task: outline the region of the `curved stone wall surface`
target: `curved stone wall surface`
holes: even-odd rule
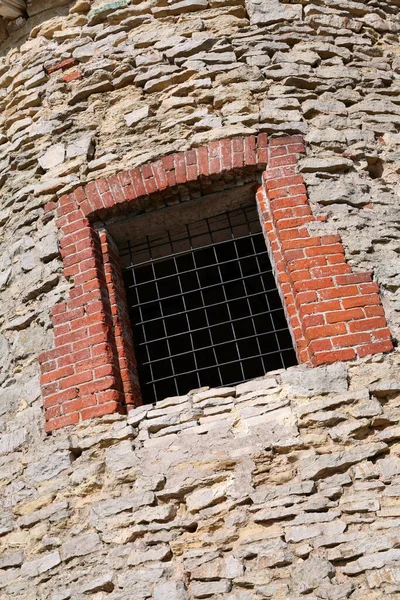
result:
[[[350,1],[212,0],[145,1],[27,0],[25,16],[0,23],[0,599],[23,600],[162,598],[292,599],[377,599],[399,597],[400,587],[398,352],[313,369],[295,368],[231,390],[201,391],[148,408],[138,408],[128,417],[113,415],[45,436],[37,356],[54,345],[50,308],[68,298],[72,282],[63,277],[54,212],[43,209],[86,183],[225,138],[256,135],[303,135],[307,150],[296,168],[304,176],[314,217],[307,225],[310,236],[341,235],[352,271],[374,273],[395,343],[399,336],[399,249],[400,91],[399,0]],[[17,8],[22,3],[10,0],[2,4]]]

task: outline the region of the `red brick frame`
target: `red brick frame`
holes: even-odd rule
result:
[[[69,299],[56,305],[52,311],[55,347],[39,356],[42,373],[41,383],[48,431],[76,423],[80,420],[126,410],[141,403],[127,307],[117,251],[105,229],[97,229],[94,223],[120,213],[132,213],[166,204],[169,197],[179,195],[184,199],[201,196],[216,190],[256,180],[257,172],[265,169],[257,196],[259,210],[282,298],[300,363],[316,365],[339,360],[346,360],[393,349],[377,288],[369,273],[353,274],[345,259],[343,247],[338,236],[310,236],[306,224],[315,220],[308,202],[303,177],[296,173],[296,161],[305,148],[300,136],[268,139],[264,133],[256,137],[225,139],[197,149],[171,155],[153,163],[92,182],[60,198],[58,205],[49,204],[45,210],[56,210],[58,228],[62,231],[61,248],[65,276],[73,281]]]

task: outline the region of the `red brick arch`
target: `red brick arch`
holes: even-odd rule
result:
[[[104,229],[98,230],[94,224],[98,220],[105,221],[115,214],[138,212],[165,205],[171,196],[196,197],[256,179],[257,171],[263,171],[262,184],[257,193],[258,206],[289,324],[295,343],[299,362],[315,365],[391,350],[392,346],[376,285],[369,274],[353,274],[346,260],[339,236],[311,236],[306,224],[315,220],[308,202],[303,177],[295,173],[298,155],[305,150],[300,136],[267,139],[265,133],[256,137],[224,139],[196,149],[170,155],[139,168],[96,180],[60,198],[58,205],[48,204],[46,211],[56,210],[57,226],[61,231],[61,252],[65,274],[72,282],[69,299],[56,305],[51,312],[54,329],[54,348],[40,355],[42,391],[48,431],[76,423],[80,420],[122,411],[141,402],[127,309],[117,250]]]

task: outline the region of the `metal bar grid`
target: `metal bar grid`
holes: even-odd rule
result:
[[[292,342],[273,275],[255,205],[243,207],[150,236],[136,244],[129,243],[119,251],[131,263],[124,271],[142,393],[145,402],[154,402],[168,396],[184,394],[191,389],[207,385],[215,387],[235,384],[262,375],[268,371],[297,364]]]

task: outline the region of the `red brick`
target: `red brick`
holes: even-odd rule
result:
[[[135,189],[137,198],[146,195],[146,191],[140,169],[136,169],[129,171],[130,176],[132,180],[132,183]]]
[[[96,399],[95,395],[91,395],[87,396],[81,396],[80,398],[72,400],[63,404],[63,408],[64,414],[75,413],[83,409],[96,405]]]
[[[152,164],[152,171],[156,182],[157,188],[159,191],[166,189],[168,186],[168,180],[164,168],[162,161],[160,160]]]
[[[147,194],[149,195],[155,193],[157,190],[157,185],[155,180],[154,177],[150,177],[144,181]]]
[[[323,325],[325,324],[323,315],[319,314],[312,314],[314,315],[310,315],[303,318],[302,323],[303,327],[306,328],[318,326]]]
[[[366,306],[364,310],[365,310],[365,313],[366,317],[371,317],[384,316],[384,311],[382,306],[379,306],[373,305],[371,306]]]
[[[295,292],[300,291],[321,290],[326,288],[330,288],[333,284],[332,278],[324,278],[320,279],[312,279],[302,282],[295,282],[294,287]]]
[[[332,312],[327,312],[326,317],[327,323],[345,322],[360,319],[364,319],[365,315],[363,309],[359,308],[353,308],[355,309],[343,310],[339,310]]]
[[[257,144],[258,148],[267,148],[268,146],[268,141],[269,139],[268,134],[264,133],[260,133],[257,137]]]
[[[175,171],[176,183],[179,185],[187,182],[186,174],[185,153],[181,152],[182,153],[177,153],[174,155],[175,161]]]
[[[96,184],[95,182],[91,182],[87,184],[86,189],[86,195],[89,202],[92,208],[92,210],[97,210],[103,208],[103,203],[100,195],[97,189]]]
[[[378,294],[372,294],[368,295],[356,295],[353,297],[343,298],[342,303],[343,307],[346,308],[361,307],[369,305],[380,305],[380,299]]]
[[[67,74],[63,75],[62,80],[67,83],[83,78],[83,75],[81,71],[80,70],[76,70]]]
[[[112,175],[114,176],[109,177],[107,181],[114,200],[114,203],[121,203],[125,201],[125,196],[118,176],[116,175]]]
[[[286,145],[295,144],[302,144],[303,140],[302,136],[298,135],[296,136],[281,136],[283,137],[270,138],[270,146]]]
[[[266,183],[267,190],[274,190],[280,188],[285,188],[289,186],[303,183],[303,177],[300,175],[294,175],[290,177],[284,177],[276,179],[268,180]]]
[[[335,348],[350,346],[354,347],[358,345],[371,342],[371,334],[363,332],[361,333],[353,333],[337,337],[335,337],[332,341]]]
[[[371,281],[371,273],[351,273],[353,274],[339,276],[335,279],[339,285],[344,285],[362,283]]]
[[[308,240],[308,233],[305,227],[300,227],[298,228],[293,228],[287,229],[277,230],[277,235],[282,243],[286,241],[291,241],[295,239]]]
[[[313,366],[319,366],[327,363],[331,363],[335,362],[342,361],[352,360],[356,358],[356,351],[352,348],[348,348],[346,349],[317,353],[311,359]]]
[[[78,423],[79,419],[79,413],[71,413],[71,414],[52,419],[45,424],[45,432],[47,433],[71,425]]]
[[[393,345],[390,339],[386,341],[375,342],[361,346],[356,348],[359,357],[363,357],[372,354],[388,352],[393,350]]]
[[[299,311],[301,317],[307,314],[324,313],[329,311],[333,311],[340,310],[341,306],[339,300],[332,300],[323,302],[321,301],[304,305],[301,305]]]
[[[70,387],[75,387],[92,380],[93,375],[90,371],[85,372],[70,376],[65,378],[60,381],[60,389],[64,390]]]
[[[59,405],[55,405],[55,406],[47,408],[45,412],[46,418],[48,421],[50,420],[58,417],[61,416],[61,408]]]
[[[358,292],[357,286],[353,286],[349,285],[349,286],[338,287],[334,287],[322,290],[319,293],[321,299],[326,300],[337,298],[342,298],[356,296]],[[346,308],[350,307],[343,304],[344,307]]]
[[[315,291],[309,291],[307,292],[301,292],[296,295],[296,300],[298,305],[300,305],[310,303],[314,303],[318,299],[317,295]]]
[[[388,327],[385,326],[384,328],[371,331],[371,335],[373,340],[384,340],[391,339],[391,333]]]
[[[174,159],[174,155],[171,154],[162,158],[162,163],[165,170],[168,171],[174,170],[175,166]]]
[[[221,172],[220,148],[219,142],[214,141],[209,143],[209,171],[210,175],[217,174]]]
[[[309,206],[303,205],[291,207],[279,208],[275,207],[273,202],[271,204],[272,214],[277,221],[283,219],[299,218],[311,215],[311,210]]]
[[[359,284],[359,290],[360,290],[362,294],[366,294],[379,293],[379,287],[377,283],[373,282],[369,283],[363,283]]]
[[[276,158],[274,157],[282,156],[287,154],[287,147],[282,145],[283,146],[279,146],[271,147],[270,150],[270,157]],[[269,169],[270,167],[272,165],[269,165]]]
[[[327,262],[332,265],[335,264],[345,263],[345,257],[344,252],[340,252],[342,253],[334,254],[327,256]]]
[[[242,138],[233,138],[232,141],[232,146],[233,152],[244,152],[244,139]]]
[[[71,57],[57,63],[49,67],[45,67],[45,71],[49,74],[50,74],[59,70],[64,70],[72,67],[77,65],[78,63],[77,59]]]
[[[82,394],[91,394],[103,391],[116,386],[116,379],[113,375],[108,377],[105,377],[101,379],[96,379],[98,380],[85,383],[80,386],[80,390]]]
[[[220,145],[221,160],[221,164],[222,170],[232,170],[232,158],[231,139],[224,139],[226,140],[221,140]]]
[[[256,152],[256,139],[253,135],[244,139],[244,149],[245,165],[247,166],[256,165],[257,161]]]
[[[72,366],[68,366],[43,374],[40,379],[41,384],[44,385],[53,381],[57,381],[66,377],[70,376],[74,374],[74,369]]]
[[[314,277],[334,276],[349,272],[351,269],[347,262],[342,264],[332,265],[327,265],[323,267],[319,268],[312,269],[312,273]]]
[[[70,388],[63,391],[59,391],[53,394],[46,396],[43,400],[43,405],[45,409],[49,407],[62,404],[66,401],[71,400],[77,397],[78,393],[77,388]]]
[[[274,158],[270,158],[269,165],[271,168],[284,166],[289,165],[293,165],[297,163],[297,158],[295,154],[289,154],[291,155],[287,155]]]
[[[328,351],[332,349],[332,344],[331,339],[328,338],[324,339],[317,339],[310,342],[308,348],[310,353],[313,354],[318,353],[316,352]]]
[[[321,236],[321,244],[323,245],[327,245],[341,243],[341,237],[338,235],[325,235]]]
[[[124,171],[120,173],[119,172],[118,176],[120,183],[123,187],[130,186],[131,186],[132,182],[128,171]],[[96,181],[98,189],[99,189],[100,193],[103,193],[108,191],[108,186],[107,181],[103,178],[101,178]]]
[[[199,175],[206,176],[210,175],[209,174],[208,157],[208,148],[206,147],[200,147],[196,149],[196,150]]]
[[[111,414],[116,412],[120,412],[121,406],[116,402],[110,402],[87,408],[82,410],[81,415],[83,420],[103,416],[107,414]]]
[[[336,324],[326,325],[314,327],[307,328],[307,338],[310,340],[321,338],[336,336],[342,334],[346,333],[346,326],[342,323],[338,323]]]
[[[271,206],[274,211],[278,209],[293,207],[305,207],[311,214],[311,210],[308,203],[306,195],[294,195],[296,196],[283,197],[271,200]]]
[[[287,149],[288,147],[288,153],[291,154],[291,153],[300,154],[305,153],[305,148],[304,143],[296,143],[294,144],[288,144]]]
[[[349,328],[351,332],[368,331],[381,328],[386,326],[386,319],[383,317],[376,317],[374,318],[364,319],[354,322],[349,323]]]
[[[285,255],[287,261],[297,260],[302,259],[304,258],[305,254],[303,249],[299,248],[300,249],[286,250]]]
[[[322,245],[315,248],[310,248],[306,250],[306,255],[309,256],[325,255],[334,254],[344,254],[344,249],[342,244],[334,244],[330,245],[326,245],[322,246]]]
[[[287,219],[281,219],[277,221],[276,226],[279,231],[287,229],[292,229],[309,222],[315,219],[311,216],[302,216],[304,217],[299,217]],[[306,231],[307,238],[309,234]]]

